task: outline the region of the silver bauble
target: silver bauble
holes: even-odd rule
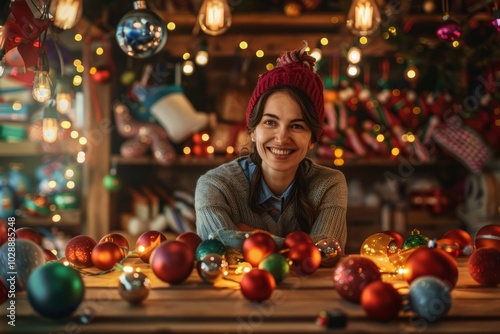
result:
[[[212,254],[208,254],[201,260],[197,262],[197,271],[200,277],[204,281],[207,283],[214,284],[217,280],[221,278],[223,274],[225,269],[228,265],[228,264],[221,255],[213,253]]]
[[[118,288],[120,296],[125,300],[132,304],[138,304],[142,302],[148,295],[150,290],[151,282],[147,276],[141,272],[135,272],[129,273],[125,272],[120,275],[119,280],[119,286]]]

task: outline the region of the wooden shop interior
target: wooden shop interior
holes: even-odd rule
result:
[[[3,76],[0,80],[0,160],[3,181],[0,194],[2,218],[16,216],[16,227],[34,227],[43,234],[46,247],[62,251],[66,242],[75,235],[86,234],[98,240],[108,232],[124,233],[132,243],[145,230],[158,229],[173,235],[194,229],[193,192],[198,175],[237,156],[246,143],[243,122],[247,100],[259,73],[272,66],[282,51],[296,49],[306,41],[312,53],[322,53],[316,69],[324,82],[328,113],[325,135],[310,157],[320,163],[344,171],[349,185],[348,236],[345,253],[356,253],[365,237],[382,230],[394,230],[408,237],[415,228],[432,239],[455,227],[474,233],[481,226],[499,221],[500,175],[498,156],[500,149],[500,62],[498,1],[377,0],[376,30],[363,33],[361,25],[352,26],[351,1],[305,0],[227,0],[231,22],[215,33],[197,21],[202,0],[146,0],[147,8],[168,27],[159,44],[141,54],[127,55],[116,31],[127,15],[136,15],[133,2],[84,0],[82,16],[67,30],[43,18],[42,1],[28,1],[12,14],[8,0],[2,9],[2,27],[23,17],[31,20],[28,30],[18,25],[5,33],[1,51]],[[70,108],[55,114],[57,133],[45,135],[45,123],[63,86],[68,89]],[[53,91],[46,102],[37,102],[34,98],[40,73],[49,74]],[[154,102],[149,94],[157,88],[180,88],[179,101],[172,102],[157,96]],[[163,107],[175,102],[173,119],[155,116],[153,109]],[[117,103],[122,103],[130,117],[117,113]],[[199,54],[207,56],[205,65],[196,61]]]

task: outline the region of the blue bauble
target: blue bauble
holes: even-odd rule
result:
[[[27,282],[32,272],[38,267],[44,265],[46,261],[43,250],[40,246],[30,240],[24,239],[9,239],[0,249],[0,277],[6,286],[10,287],[12,282],[15,286],[17,292],[23,291],[26,287]]]
[[[409,306],[415,313],[419,317],[431,322],[435,322],[446,316],[450,309],[452,300],[451,295],[451,287],[443,281],[433,276],[421,276],[413,281],[410,286],[409,295]]]
[[[158,15],[151,11],[147,10],[143,2],[137,1],[133,4],[135,9],[125,14],[119,22],[116,28],[116,32],[115,36],[120,47],[127,55],[137,58],[147,58],[157,53],[163,49],[167,38],[167,32],[165,23]]]

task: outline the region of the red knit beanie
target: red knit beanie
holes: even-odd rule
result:
[[[264,92],[273,87],[280,86],[291,86],[301,90],[309,97],[314,106],[320,121],[322,123],[324,119],[324,102],[323,93],[324,87],[321,79],[315,71],[314,66],[316,61],[314,57],[308,55],[306,51],[307,44],[301,49],[286,52],[282,57],[277,59],[277,65],[272,69],[260,75],[257,84],[249,101],[246,112],[246,120],[248,125],[249,118],[258,100]]]

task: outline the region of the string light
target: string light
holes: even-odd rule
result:
[[[358,48],[353,46],[353,47],[350,48],[347,54],[347,58],[349,62],[353,64],[357,64],[361,61],[362,57],[361,50]]]
[[[53,24],[57,27],[61,29],[66,30],[73,28],[76,24],[81,19],[83,7],[83,0],[53,0],[51,4],[51,8],[54,13],[54,20]]]
[[[378,28],[381,22],[381,18],[379,10],[374,0],[353,0],[352,2],[346,18],[346,25],[349,30],[353,33],[357,35],[364,36],[369,35],[375,32]]]
[[[53,143],[57,140],[58,126],[58,113],[56,109],[53,99],[48,105],[43,108],[42,115],[42,130],[43,140],[48,143]]]
[[[205,0],[200,8],[198,16],[198,22],[203,32],[209,35],[217,36],[222,34],[228,30],[232,23],[232,18],[229,6],[226,0]]]
[[[32,95],[35,100],[40,103],[45,103],[50,99],[52,94],[51,89],[51,85],[50,78],[48,72],[41,70],[36,70],[33,85]]]

